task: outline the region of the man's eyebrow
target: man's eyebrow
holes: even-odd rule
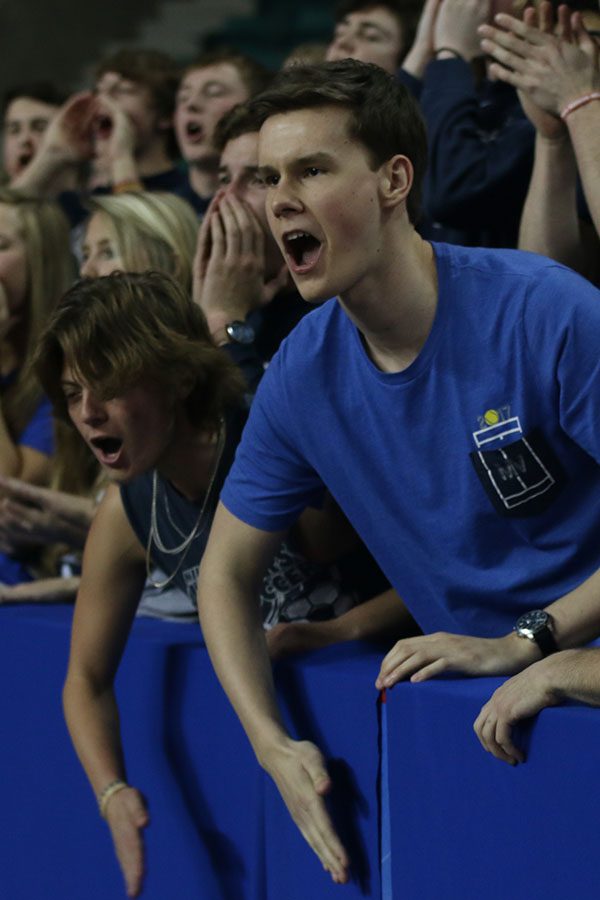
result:
[[[367,21],[360,22],[359,30],[364,30],[368,28],[374,29],[384,36],[392,38],[392,33],[382,25],[374,21]]]
[[[242,167],[244,173],[253,175],[257,173],[259,168],[257,165],[246,165]],[[219,165],[219,174],[226,174],[230,171],[228,165]]]
[[[331,165],[333,161],[333,157],[329,154],[325,152],[318,151],[301,157],[291,159],[287,166],[298,168],[314,165]],[[258,167],[257,171],[260,177],[263,178],[271,174],[277,174],[277,170],[271,166],[267,165]]]
[[[264,178],[272,174],[277,174],[276,169],[271,166],[266,165],[264,166],[258,166],[256,170],[260,178]]]
[[[303,156],[294,161],[294,164],[299,167],[324,164],[331,164],[332,158],[330,154],[318,150],[317,152]]]

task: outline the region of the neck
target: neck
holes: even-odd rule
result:
[[[173,167],[173,162],[166,151],[164,144],[162,139],[146,145],[142,151],[136,155],[136,161],[138,173],[141,178],[151,177],[167,171]]]
[[[195,502],[203,498],[212,480],[219,460],[219,433],[205,429],[196,429],[186,419],[175,431],[175,437],[169,450],[157,466],[159,474],[170,482],[186,499]]]
[[[204,199],[210,199],[216,192],[219,186],[218,175],[218,158],[211,157],[200,160],[190,165],[188,174],[190,183],[195,193]]]
[[[341,305],[362,334],[367,351],[377,366],[384,372],[398,372],[408,367],[418,356],[431,330],[437,306],[437,271],[432,247],[419,236],[410,225],[400,232],[396,231],[391,240],[384,241],[378,257],[384,261],[357,285],[339,297]]]

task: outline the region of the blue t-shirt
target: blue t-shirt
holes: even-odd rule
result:
[[[244,435],[220,499],[235,516],[255,527],[270,531],[285,528],[306,504],[315,502],[326,484],[426,633],[437,629],[492,637],[507,632],[521,612],[547,604],[573,589],[600,566],[600,293],[585,280],[548,259],[515,251],[493,251],[434,244],[439,282],[439,303],[431,332],[417,359],[401,373],[385,374],[370,361],[358,331],[336,301],[330,301],[301,322],[273,360],[258,391]]]

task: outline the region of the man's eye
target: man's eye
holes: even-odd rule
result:
[[[321,174],[322,170],[315,166],[310,166],[305,169],[303,173],[305,177],[314,177]]]
[[[229,185],[231,180],[228,174],[222,173],[218,175],[218,178],[219,184],[224,185]]]
[[[272,187],[277,185],[279,181],[279,175],[266,175],[263,180],[264,184],[268,187]]]
[[[205,88],[205,96],[209,98],[221,97],[227,94],[228,92],[227,88],[223,85],[210,85]]]

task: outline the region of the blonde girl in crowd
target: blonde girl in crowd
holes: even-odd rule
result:
[[[56,423],[57,452],[52,464],[49,455],[28,449],[28,453],[41,458],[40,475],[30,479],[21,469],[4,467],[4,450],[0,449],[0,486],[5,497],[0,503],[0,540],[13,550],[17,547],[31,556],[40,546],[45,548],[34,569],[42,576],[32,582],[30,571],[21,565],[13,580],[1,579],[0,602],[72,601],[79,585],[79,559],[104,481],[97,462],[74,432]],[[83,235],[80,274],[86,277],[104,276],[118,270],[137,272],[153,269],[172,276],[187,293],[191,290],[191,274],[198,224],[195,214],[187,203],[175,195],[164,193],[131,193],[95,197],[90,203],[91,212]],[[58,300],[72,281],[72,271],[66,268],[66,277],[58,281],[53,295],[48,284],[48,294]],[[49,408],[44,405],[48,448],[52,447],[52,432]],[[4,253],[0,244],[0,291],[6,283],[3,265]],[[42,395],[33,377],[29,374],[27,383],[38,399]],[[43,256],[59,259],[58,243]],[[31,330],[33,345],[41,329],[37,323]],[[0,225],[5,221],[3,203],[0,207]],[[11,405],[21,410],[24,406],[21,400]],[[50,480],[51,489],[38,486]],[[53,229],[45,227],[47,241]],[[44,209],[53,205],[45,203],[36,206]]]
[[[55,203],[25,197],[5,187],[0,192],[0,475],[20,479],[24,484],[43,485],[50,479],[54,443],[50,408],[28,363],[49,313],[73,279],[74,267],[69,248],[68,223]],[[14,583],[27,576],[21,557],[10,533],[2,532],[0,536],[0,583]]]

